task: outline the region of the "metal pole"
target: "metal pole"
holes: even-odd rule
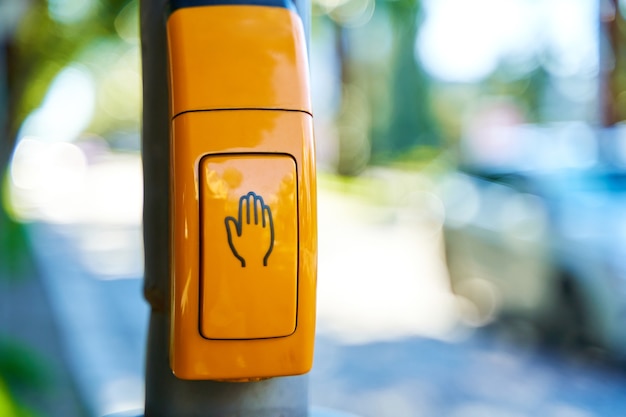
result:
[[[140,9],[143,76],[143,110],[142,147],[144,178],[144,207],[145,295],[151,307],[147,352],[145,417],[198,417],[202,416],[257,417],[301,417],[307,415],[308,401],[308,376],[276,378],[258,382],[240,383],[230,383],[210,381],[187,381],[176,378],[169,367],[169,281],[170,277],[169,222],[169,120],[168,104],[167,55],[165,20],[166,0],[140,0]],[[308,0],[298,2],[299,10],[308,10]]]

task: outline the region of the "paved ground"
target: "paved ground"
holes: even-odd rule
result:
[[[442,416],[459,417],[616,417],[626,415],[626,373],[574,357],[566,358],[541,350],[518,347],[486,332],[470,333],[460,327],[454,301],[448,290],[440,250],[441,207],[436,197],[417,184],[416,191],[392,209],[380,204],[365,204],[362,197],[349,197],[324,186],[320,193],[319,327],[314,370],[310,377],[311,404],[342,410],[364,417]],[[67,226],[36,223],[29,228],[41,274],[41,282],[59,337],[58,353],[70,359],[68,370],[90,415],[98,415],[141,407],[147,307],[141,296],[141,236],[138,224],[113,224],[104,222]],[[14,307],[16,321],[28,316],[28,309]],[[67,409],[65,417],[79,416],[79,412]],[[56,352],[52,343],[41,348],[45,351]]]
[[[76,385],[91,414],[95,416],[141,407],[143,399],[143,375],[145,342],[147,329],[148,307],[142,296],[141,266],[142,260],[140,231],[138,227],[90,226],[54,226],[43,224],[35,224],[30,227],[31,238],[41,270],[42,279],[47,292],[69,362],[70,371],[76,380]],[[99,269],[100,261],[104,267]]]
[[[498,342],[486,334],[477,334],[469,339],[455,344],[415,337],[390,342],[376,342],[353,346],[339,345],[334,341],[319,337],[317,345],[316,365],[312,374],[312,403],[348,411],[365,417],[414,417],[425,416],[474,417],[592,417],[623,416],[626,409],[626,374],[605,365],[600,366],[575,357],[565,358],[546,351],[528,351]]]
[[[40,275],[35,268],[28,268],[10,276],[0,273],[0,349],[0,361],[4,364],[17,358],[1,357],[7,354],[7,348],[15,349],[13,355],[21,356],[27,363],[27,368],[32,371],[24,375],[28,380],[20,386],[18,396],[23,402],[38,410],[47,410],[46,417],[83,417],[87,415],[77,392],[75,382],[68,368],[68,359],[55,318],[52,314],[49,298],[44,289]],[[8,377],[0,372],[2,377]]]

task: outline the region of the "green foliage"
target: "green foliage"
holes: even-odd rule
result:
[[[31,392],[39,393],[48,389],[52,383],[51,376],[46,364],[38,354],[29,348],[23,345],[5,338],[0,338],[0,415],[8,417],[37,417],[42,415],[37,411],[25,405],[21,397]]]
[[[414,147],[440,147],[441,141],[431,107],[431,81],[415,58],[414,51],[415,40],[419,29],[421,4],[420,0],[389,0],[377,2],[373,17],[361,28],[351,28],[349,24],[343,25],[331,11],[328,15],[334,26],[335,45],[340,62],[340,73],[342,84],[341,106],[336,121],[339,143],[338,173],[342,175],[358,175],[371,163],[388,162],[403,155]],[[389,50],[377,60],[362,60],[355,56],[354,47],[364,48],[358,44],[372,42],[375,38],[371,31],[379,31],[382,26],[392,41]]]
[[[27,115],[40,104],[51,82],[61,69],[71,62],[96,40],[110,38],[120,40],[115,25],[115,19],[126,6],[136,0],[122,0],[92,1],[93,7],[82,19],[66,23],[54,20],[48,10],[47,1],[38,0],[32,2],[19,26],[10,49],[11,53],[8,71],[9,83],[11,87],[10,98],[11,109],[10,120],[11,132],[15,133]]]
[[[11,394],[5,382],[4,382],[0,376],[0,415],[6,417],[36,417],[39,415],[37,413],[17,403],[14,398]]]
[[[398,0],[385,3],[390,12],[395,41],[395,48],[392,65],[393,73],[391,77],[392,107],[391,118],[387,135],[389,143],[388,150],[395,154],[399,154],[413,147],[426,145],[435,146],[439,143],[432,114],[430,108],[430,86],[431,82],[415,59],[414,50],[415,41],[419,28],[421,9],[420,0]]]
[[[4,278],[14,280],[21,278],[29,262],[29,247],[24,225],[12,219],[8,213],[5,193],[8,188],[6,184],[8,176],[4,176],[4,181],[0,181],[0,279]]]
[[[52,386],[51,374],[45,361],[33,350],[22,344],[0,335],[0,416],[13,417],[36,417],[42,415],[23,404],[29,402],[21,397],[25,396],[39,394]],[[0,203],[0,280],[7,282],[22,280],[26,278],[31,267],[30,249],[24,225],[13,220],[9,215],[4,205]]]
[[[48,388],[52,381],[50,372],[45,361],[33,350],[24,345],[12,340],[0,337],[0,376],[6,382],[8,387],[17,390],[39,390]]]

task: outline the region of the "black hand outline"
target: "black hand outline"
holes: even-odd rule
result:
[[[242,237],[244,220],[243,216],[244,206],[245,204],[245,218],[246,224],[251,224],[251,213],[250,207],[252,206],[254,214],[253,225],[259,225],[259,211],[260,213],[262,227],[270,226],[270,245],[263,259],[263,266],[267,266],[268,259],[273,250],[274,242],[274,229],[271,208],[265,204],[262,197],[251,191],[245,195],[241,196],[239,201],[238,218],[230,216],[225,217],[225,225],[227,233],[228,243],[233,254],[240,262],[242,267],[246,267],[246,261],[238,252],[233,242],[232,230],[231,225],[233,225],[236,231],[238,237]]]

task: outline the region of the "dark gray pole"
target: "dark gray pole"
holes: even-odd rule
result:
[[[140,0],[143,79],[143,110],[142,147],[144,178],[144,224],[145,276],[144,291],[151,308],[147,352],[145,417],[222,417],[299,417],[307,415],[308,399],[308,376],[277,378],[251,383],[229,383],[209,381],[188,381],[176,379],[169,366],[169,282],[170,276],[169,225],[169,152],[169,123],[167,77],[167,55],[165,27],[165,16],[166,0]],[[308,11],[308,0],[298,2],[298,8]]]

